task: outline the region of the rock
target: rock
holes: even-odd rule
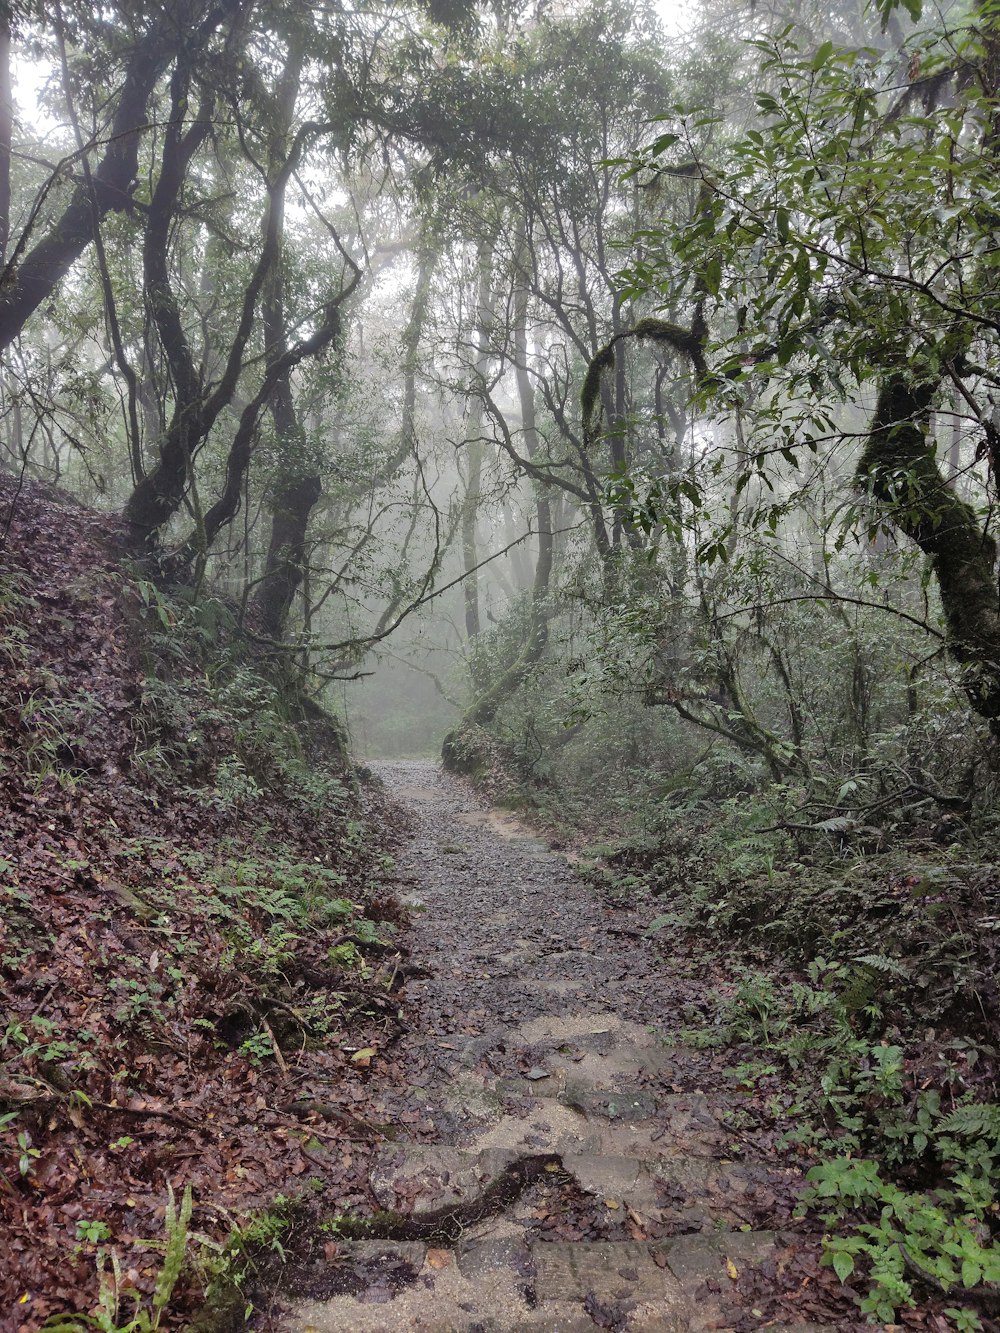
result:
[[[687,1307],[681,1284],[671,1272],[656,1265],[647,1245],[633,1242],[537,1243],[531,1249],[536,1272],[535,1295],[539,1303],[561,1300],[585,1300],[591,1294],[603,1300],[656,1300],[663,1314],[675,1315],[677,1329],[687,1329],[682,1319]]]
[[[729,1232],[678,1237],[659,1244],[654,1248],[665,1255],[668,1268],[685,1290],[691,1291],[707,1280],[731,1279],[726,1262],[734,1264],[737,1270],[759,1264],[771,1255],[780,1243],[780,1237],[774,1232]]]

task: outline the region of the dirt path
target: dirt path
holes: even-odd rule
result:
[[[298,1276],[296,1304],[281,1324],[286,1333],[376,1333],[412,1330],[496,1333],[511,1329],[566,1333],[595,1328],[670,1333],[707,1329],[807,1329],[851,1326],[788,1319],[789,1291],[809,1286],[795,1271],[809,1243],[789,1232],[797,1172],[773,1156],[773,1135],[752,1122],[712,1056],[668,1045],[678,1006],[701,985],[696,975],[666,977],[663,958],[642,935],[643,919],[595,894],[563,859],[428,762],[375,764],[391,796],[411,812],[415,832],[399,862],[400,891],[417,910],[410,957],[421,971],[408,982],[403,1059],[411,1082],[406,1099],[385,1109],[396,1137],[379,1152],[369,1183],[383,1214],[366,1240],[331,1231],[323,1262]]]

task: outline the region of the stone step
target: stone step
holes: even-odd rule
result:
[[[733,1265],[738,1272],[744,1268],[758,1266],[771,1257],[787,1238],[780,1233],[768,1231],[750,1232],[733,1231],[699,1235],[684,1235],[660,1242],[650,1248],[657,1254],[663,1255],[672,1274],[687,1292],[695,1292],[704,1282],[733,1281],[729,1266]]]
[[[654,1088],[630,1085],[620,1080],[606,1086],[575,1075],[540,1079],[499,1079],[495,1088],[496,1097],[523,1097],[541,1100],[556,1100],[591,1120],[638,1123],[654,1120],[659,1121],[665,1135],[675,1136],[687,1133],[713,1134],[720,1138],[726,1137],[718,1115],[713,1111],[707,1097],[700,1093],[663,1093]]]
[[[627,1244],[536,1245],[532,1250],[514,1237],[506,1240],[469,1242],[453,1250],[412,1243],[346,1242],[339,1245],[327,1268],[327,1296],[298,1301],[281,1322],[284,1333],[466,1333],[594,1333],[619,1306],[631,1333],[689,1333],[688,1303],[681,1286],[667,1268],[653,1263],[647,1246]],[[323,1280],[313,1273],[313,1286],[323,1288]]]
[[[521,1333],[593,1333],[595,1326],[577,1302],[557,1302],[543,1313],[535,1308],[529,1252],[524,1248],[517,1265],[508,1261],[509,1254],[477,1256],[421,1244],[361,1242],[341,1244],[329,1265],[329,1295],[298,1301],[281,1321],[281,1333]],[[372,1285],[356,1294],[352,1287],[357,1272],[372,1275]],[[324,1291],[323,1277],[310,1274],[310,1290]],[[391,1276],[391,1280],[380,1281],[380,1272]]]
[[[444,1146],[416,1144],[412,1145],[394,1145],[380,1151],[369,1173],[369,1182],[376,1199],[383,1209],[421,1215],[444,1207],[474,1199],[514,1161],[525,1153],[503,1148],[486,1148],[475,1152]]]
[[[590,1118],[629,1121],[656,1119],[663,1124],[665,1132],[673,1137],[691,1130],[720,1132],[718,1119],[711,1109],[707,1097],[697,1093],[664,1094],[645,1088],[621,1086],[614,1088],[601,1088],[581,1079],[569,1079],[559,1095],[559,1100]]]
[[[630,1333],[689,1333],[726,1327],[726,1295],[740,1273],[769,1259],[786,1238],[771,1232],[716,1232],[655,1242],[526,1242],[518,1233],[467,1240],[455,1246],[379,1241],[333,1243],[321,1271],[311,1272],[309,1285],[318,1298],[299,1302],[282,1323],[283,1333],[391,1333],[405,1329],[417,1333],[581,1333],[619,1317]]]
[[[570,1152],[559,1142],[550,1148],[560,1154],[563,1170],[575,1179],[581,1189],[613,1207],[624,1206],[654,1220],[682,1217],[691,1227],[707,1228],[719,1223],[737,1227],[750,1220],[749,1204],[757,1190],[786,1184],[795,1170],[686,1154],[636,1155],[626,1152],[591,1151],[588,1143],[572,1142]],[[381,1151],[368,1174],[373,1193],[381,1208],[422,1216],[434,1210],[474,1200],[516,1160],[525,1155],[525,1148],[497,1147],[469,1150],[431,1145],[394,1145]]]
[[[561,1095],[566,1087],[590,1084],[596,1089],[607,1090],[623,1087],[636,1091],[651,1092],[664,1099],[674,1096],[697,1095],[673,1092],[669,1089],[676,1069],[675,1054],[669,1048],[654,1047],[641,1049],[630,1047],[613,1049],[606,1052],[581,1048],[581,1043],[574,1042],[569,1050],[531,1048],[535,1078],[505,1077],[498,1080],[498,1089],[508,1094],[545,1095]],[[576,983],[569,979],[550,978],[543,988],[561,990]],[[459,1056],[477,1058],[476,1052],[463,1049]]]
[[[536,1299],[540,1305],[553,1301],[585,1301],[592,1296],[601,1301],[617,1301],[656,1302],[661,1308],[661,1314],[676,1313],[679,1328],[686,1329],[689,1323],[687,1304],[681,1283],[666,1265],[655,1263],[651,1246],[636,1242],[582,1242],[534,1243],[531,1254],[535,1270],[534,1289]]]
[[[598,1298],[648,1300],[664,1300],[680,1309],[686,1297],[698,1292],[704,1282],[730,1284],[742,1268],[758,1266],[771,1256],[783,1240],[777,1232],[717,1232],[710,1235],[688,1235],[649,1244],[626,1241],[534,1243],[530,1251],[536,1272],[535,1295],[540,1304],[548,1300],[583,1300],[592,1291]]]
[[[575,1179],[580,1188],[615,1210],[623,1206],[643,1219],[659,1220],[667,1215],[675,1217],[680,1213],[689,1225],[709,1226],[718,1221],[738,1225],[744,1220],[742,1214],[723,1204],[713,1208],[713,1194],[726,1178],[727,1166],[713,1159],[703,1158],[679,1158],[648,1161],[621,1155],[562,1154],[563,1169]]]

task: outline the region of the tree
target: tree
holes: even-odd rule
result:
[[[646,339],[686,355],[697,372],[700,402],[722,412],[737,413],[749,394],[765,394],[753,417],[745,478],[774,476],[776,457],[795,467],[802,450],[852,449],[858,436],[837,426],[837,403],[872,389],[876,400],[854,467],[856,486],[871,508],[870,534],[884,524],[903,533],[928,557],[939,588],[951,654],[962,664],[966,691],[975,710],[1000,727],[1000,624],[992,511],[984,503],[967,503],[947,482],[932,429],[934,412],[957,394],[981,441],[977,453],[995,484],[1000,459],[990,391],[999,382],[994,185],[998,162],[996,97],[1000,64],[1000,10],[987,0],[969,18],[908,36],[903,48],[883,54],[825,43],[805,51],[788,35],[757,43],[762,52],[761,125],[710,157],[695,150],[689,120],[681,116],[634,165],[647,184],[678,178],[698,180],[700,204],[689,226],[646,236],[631,269],[630,293],[675,307],[682,294],[689,310],[688,323],[664,319],[637,324],[593,360],[585,412],[592,426],[599,409],[595,389],[625,338]],[[718,540],[707,554],[725,554]]]
[[[189,61],[200,55],[219,28],[237,14],[240,7],[232,0],[212,5],[194,0],[180,0],[157,9],[138,32],[133,14],[124,11],[114,15],[123,28],[124,54],[109,64],[122,66],[119,86],[105,101],[107,119],[94,138],[94,144],[104,144],[101,158],[91,170],[87,162],[88,149],[80,154],[84,167],[82,178],[73,188],[65,208],[55,216],[44,216],[45,200],[59,178],[55,176],[44,189],[6,260],[0,297],[0,349],[7,348],[20,333],[31,315],[53,292],[93,239],[102,218],[112,211],[130,211],[138,168],[140,144],[148,126],[147,106],[160,77],[181,54]],[[0,166],[9,167],[9,146],[0,146]],[[3,170],[3,196],[9,196],[7,169]],[[59,10],[58,31],[65,29]],[[0,136],[6,137],[6,130],[0,122]],[[96,87],[91,90],[97,100],[99,93]]]

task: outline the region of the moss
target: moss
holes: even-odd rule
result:
[[[973,707],[997,729],[1000,725],[1000,611],[996,579],[996,544],[981,525],[974,510],[955,493],[942,476],[928,433],[935,392],[935,384],[895,373],[882,386],[865,449],[858,466],[858,476],[895,525],[931,558],[948,626],[950,651],[967,669],[964,685]]]
[[[645,317],[630,330],[618,334],[594,356],[588,366],[581,391],[581,402],[585,444],[591,443],[594,437],[593,425],[600,394],[602,373],[614,367],[616,343],[630,338],[652,341],[668,347],[688,358],[699,376],[704,376],[707,369],[704,357],[704,325],[701,319],[690,329],[656,317]]]
[[[614,347],[617,339],[614,339],[593,358],[588,367],[581,392],[581,399],[585,437],[589,434],[591,424],[600,393],[601,377],[604,370],[613,368],[615,357]]]

